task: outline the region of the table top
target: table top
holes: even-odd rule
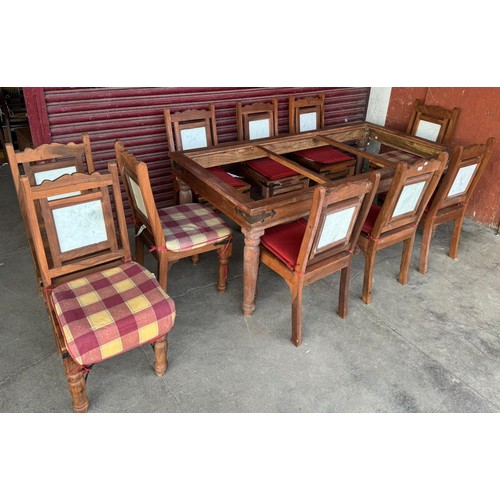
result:
[[[262,229],[290,221],[307,214],[310,209],[314,186],[264,199],[254,200],[249,196],[238,191],[210,173],[210,167],[230,165],[254,159],[269,157],[277,160],[294,170],[308,177],[316,183],[343,183],[356,178],[356,176],[336,181],[331,181],[320,174],[313,172],[281,155],[297,151],[329,144],[357,156],[359,165],[363,158],[378,167],[381,177],[379,191],[388,191],[397,162],[370,151],[378,144],[384,145],[423,157],[434,157],[447,150],[444,146],[367,122],[326,128],[322,130],[243,142],[225,143],[209,148],[180,152],[170,152],[173,173],[180,182],[185,184],[246,230]]]

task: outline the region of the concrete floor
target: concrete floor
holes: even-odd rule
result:
[[[467,220],[463,228],[458,261],[453,261],[446,255],[452,226],[438,227],[431,249],[429,275],[419,275],[417,267],[421,236],[418,232],[407,287],[397,282],[402,245],[389,248],[377,254],[372,305],[366,306],[360,300],[363,272],[363,254],[354,255],[348,319],[342,320],[336,314],[339,275],[334,275],[305,288],[303,312],[303,345],[296,349],[290,342],[290,297],[287,285],[264,265],[260,268],[257,309],[251,318],[244,318],[241,312],[242,288],[242,235],[237,230],[227,292],[221,296],[216,290],[216,256],[203,256],[199,266],[193,266],[189,260],[174,265],[169,276],[169,292],[178,307],[175,328],[169,333],[168,372],[162,379],[153,375],[153,351],[146,346],[94,366],[87,384],[91,412],[498,412],[500,408],[500,238],[495,231]],[[56,349],[50,324],[42,300],[37,291],[31,258],[8,166],[0,167],[0,310],[0,412],[71,412],[71,405],[62,363]],[[154,270],[152,258],[147,265]]]

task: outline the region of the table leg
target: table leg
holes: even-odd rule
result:
[[[364,137],[360,139],[359,139],[356,146],[358,150],[365,152],[368,144],[368,137]],[[362,173],[362,169],[364,161],[364,159],[360,156],[358,156],[356,162],[355,169],[355,173],[356,175]]]
[[[257,288],[257,281],[259,268],[260,246],[260,239],[264,232],[263,230],[254,231],[242,229],[245,239],[243,271],[244,290],[243,295],[243,314],[247,317],[251,316],[255,308],[255,300]]]
[[[179,192],[178,191],[179,204],[193,203],[193,196],[191,188],[180,179],[176,177],[176,182],[178,186]]]

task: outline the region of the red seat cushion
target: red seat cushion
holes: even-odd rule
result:
[[[260,159],[247,161],[247,165],[260,174],[270,180],[277,180],[293,176],[299,174],[291,169],[269,158],[264,158]]]
[[[235,188],[243,187],[247,184],[240,179],[232,176],[220,167],[215,167],[210,169],[210,172],[226,183]]]
[[[370,235],[372,231],[382,206],[377,204],[372,204],[366,219],[363,225],[362,230],[364,232]]]
[[[322,146],[320,147],[312,148],[300,151],[294,152],[299,156],[312,161],[323,164],[327,164],[336,163],[344,161],[353,160],[353,157],[333,147],[329,146]]]
[[[307,225],[306,219],[300,219],[290,223],[284,224],[267,229],[261,239],[261,244],[268,250],[285,263],[290,270],[295,270],[298,255]]]

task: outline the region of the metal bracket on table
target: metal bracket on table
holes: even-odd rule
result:
[[[248,223],[253,224],[258,222],[262,222],[266,219],[275,215],[276,215],[276,211],[272,210],[271,212],[265,212],[261,214],[253,216],[251,216],[241,210],[237,208],[235,210],[237,214],[244,218]]]

